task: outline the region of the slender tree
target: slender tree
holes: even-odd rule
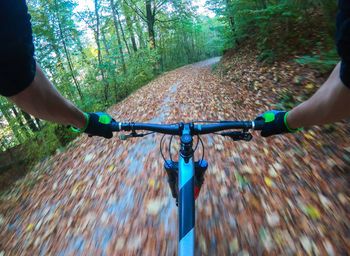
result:
[[[130,34],[130,38],[132,45],[133,51],[136,52],[137,52],[137,47],[136,40],[132,23],[133,23],[132,20],[131,14],[132,15],[130,8],[124,3],[121,5],[122,7],[125,18],[128,32]]]
[[[109,96],[109,84],[106,78],[105,71],[104,71],[102,54],[100,42],[100,13],[99,15],[100,4],[98,0],[94,0],[95,14],[96,22],[95,39],[97,47],[98,55],[98,62],[100,71],[104,85],[104,95],[106,103],[108,102]]]
[[[3,115],[7,122],[8,127],[10,127],[15,137],[19,143],[23,143],[25,140],[24,136],[23,136],[18,128],[18,125],[16,125],[16,121],[10,111],[9,104],[3,100],[0,99],[0,111]]]
[[[71,78],[72,76],[73,81],[78,93],[81,100],[83,100],[83,94],[78,81],[75,75],[74,69],[72,61],[68,52],[66,41],[63,29],[62,24],[61,18],[59,12],[59,6],[57,2],[57,0],[54,0],[54,4],[56,12],[56,19],[57,21],[60,38],[61,41],[63,45],[64,51],[67,61],[70,72]]]
[[[114,0],[110,0],[110,6],[112,10],[113,20],[114,25],[116,34],[117,36],[118,47],[120,55],[121,64],[123,69],[124,75],[126,72],[126,68],[124,56],[122,47],[121,38],[119,30],[117,12],[116,7],[114,3]]]
[[[121,22],[119,13],[118,8],[116,8],[116,12],[119,26],[120,26],[122,37],[128,53],[130,56],[130,49],[127,41],[126,38],[123,26],[122,27],[122,22]]]
[[[135,3],[130,0],[125,0],[125,3],[131,8],[132,8],[139,17],[146,22],[148,31],[149,41],[149,45],[150,49],[155,49],[156,47],[156,40],[155,27],[156,17],[162,8],[168,1],[169,0],[165,0],[158,2],[154,0],[144,0],[145,8],[145,12],[140,9]]]

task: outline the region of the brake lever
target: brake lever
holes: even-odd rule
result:
[[[241,140],[248,141],[252,140],[253,136],[250,133],[246,132],[240,132],[235,131],[231,132],[224,132],[219,134],[226,137],[230,137],[233,141],[239,141]]]
[[[131,133],[129,134],[120,134],[119,137],[120,140],[126,140],[130,138],[139,137],[143,137],[148,134],[139,134],[135,133]]]
[[[124,141],[125,140],[126,140],[132,136],[125,134],[120,134],[119,137],[119,139]]]

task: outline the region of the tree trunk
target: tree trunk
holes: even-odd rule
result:
[[[112,10],[114,26],[116,31],[117,38],[119,51],[121,58],[121,62],[124,75],[126,72],[126,67],[123,53],[121,39],[119,31],[117,16],[116,10],[114,5],[114,1],[112,0],[110,0],[110,6]]]
[[[146,13],[147,23],[149,38],[149,43],[150,49],[154,49],[156,48],[155,33],[154,27],[155,19],[155,13],[152,12],[152,0],[145,0],[146,6]]]
[[[23,116],[25,119],[28,125],[33,132],[39,131],[39,127],[37,125],[34,121],[36,119],[34,119],[27,113],[23,111],[21,111]]]
[[[131,12],[129,7],[124,3],[121,4],[122,8],[124,16],[125,16],[127,29],[130,35],[131,42],[134,53],[135,52],[137,51],[137,46],[134,31],[133,27],[133,23],[131,19]]]
[[[56,54],[55,58],[57,58],[57,66],[54,67],[54,69],[58,69],[65,74],[65,73],[69,73],[68,72],[63,64],[62,58],[59,49],[58,45],[54,44],[52,44],[52,48],[55,54]],[[64,88],[64,90],[62,90],[62,94],[64,94],[64,96],[70,99],[74,99],[75,98],[72,94],[70,88]],[[57,81],[58,77],[53,76],[52,79],[53,84],[54,84],[58,85],[59,83]],[[61,76],[60,79],[62,80]]]
[[[94,0],[95,7],[96,25],[96,33],[95,38],[98,50],[98,59],[99,67],[104,85],[104,95],[106,103],[108,102],[109,83],[106,81],[105,72],[104,74],[102,55],[100,43],[100,22],[99,9],[99,5],[98,0]]]
[[[60,37],[61,40],[64,48],[64,50],[68,64],[71,76],[78,92],[81,101],[83,101],[83,95],[79,84],[74,74],[73,64],[71,60],[70,56],[68,52],[67,47],[63,33],[63,31],[61,21],[58,14],[58,8],[57,1],[55,1],[56,13],[56,17],[58,25]]]
[[[133,50],[135,52],[137,52],[137,48],[136,41],[132,25],[132,22],[130,16],[127,14],[125,14],[126,22],[131,41]]]
[[[226,0],[226,8],[227,16],[229,23],[232,33],[234,32],[234,18],[232,14],[230,9],[231,7],[231,0]]]
[[[103,30],[101,31],[102,37],[102,41],[105,49],[108,56],[110,56],[110,52],[109,49],[105,35],[104,31]]]
[[[190,64],[192,59],[191,55],[191,51],[189,47],[187,35],[185,34],[183,34],[182,39],[182,44],[186,53],[187,57],[187,65],[189,62]]]
[[[40,119],[36,118],[34,118],[36,123],[36,125],[40,131],[42,128],[42,127]]]
[[[91,63],[90,59],[88,59],[84,51],[84,49],[82,45],[81,40],[78,38],[74,40],[79,50],[81,56],[84,63],[91,64]]]
[[[26,137],[29,137],[30,135],[28,130],[26,126],[23,122],[21,114],[18,112],[15,106],[12,106],[11,109],[12,111],[16,117],[16,119],[20,126],[21,130],[25,133]]]
[[[194,57],[194,61],[198,61],[197,52],[196,54],[195,40],[194,41],[195,36],[192,32],[191,34],[191,40],[192,52]]]
[[[125,35],[124,30],[122,24],[120,20],[120,16],[118,10],[118,8],[116,8],[116,12],[118,21],[120,27],[123,40],[125,45],[127,49],[128,54],[130,55],[130,51]]]
[[[139,19],[137,19],[136,23],[138,38],[139,38],[140,48],[145,48],[146,46],[143,36],[143,33],[141,25],[139,21]]]
[[[102,41],[105,49],[108,56],[112,56],[110,54],[110,49],[108,45],[104,30],[101,31],[102,37]],[[116,58],[113,58],[113,62],[114,64],[113,71],[117,65],[117,61]],[[113,80],[115,80],[114,78]]]
[[[0,100],[0,110],[1,112],[4,116],[15,137],[19,143],[25,142],[23,137],[19,131],[17,127],[15,127],[13,120],[13,118],[10,113],[9,113],[7,104]]]
[[[160,66],[162,73],[164,70],[164,56],[165,50],[163,42],[161,35],[159,41],[161,51],[160,52]]]

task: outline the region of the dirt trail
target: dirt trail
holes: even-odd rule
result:
[[[177,209],[169,190],[159,150],[160,135],[152,135],[144,138],[121,141],[117,138],[109,140],[81,137],[66,151],[55,156],[38,166],[40,175],[31,174],[16,185],[14,190],[0,199],[0,251],[7,255],[174,255],[177,250]],[[206,180],[196,206],[197,255],[261,255],[265,252],[269,255],[288,255],[312,253],[316,255],[342,255],[349,250],[349,180],[343,155],[347,157],[350,150],[348,138],[326,134],[316,141],[308,140],[308,136],[316,137],[321,134],[321,129],[316,128],[303,134],[264,139],[257,135],[252,142],[235,142],[216,136],[203,136],[206,147],[206,158],[209,164]],[[211,65],[218,62],[220,58],[215,58],[166,73],[110,109],[109,113],[118,121],[147,121],[169,123],[180,121],[230,119],[253,119],[257,113],[269,108],[268,89],[255,94],[239,84],[235,87],[221,82],[219,78],[212,74]],[[346,125],[340,125],[336,128],[345,133]],[[25,181],[34,178],[35,183]],[[173,149],[179,147],[175,142]]]

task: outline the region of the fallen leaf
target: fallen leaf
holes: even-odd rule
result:
[[[27,232],[28,232],[32,231],[34,227],[34,223],[31,223],[27,226],[26,231]]]
[[[318,209],[310,204],[305,206],[305,210],[306,214],[312,218],[313,219],[318,219],[322,216],[321,215]]]
[[[166,200],[164,199],[157,199],[153,200],[150,200],[147,205],[146,207],[147,209],[147,213],[153,215],[155,215],[159,213],[162,208],[163,208],[166,203]]]
[[[280,221],[280,218],[278,213],[277,212],[273,212],[271,213],[267,213],[266,218],[269,225],[273,227],[278,225]]]
[[[153,179],[149,179],[149,185],[150,187],[154,187],[155,185],[155,180]]]
[[[264,180],[267,186],[270,187],[274,186],[274,183],[270,178],[266,177],[265,176]]]
[[[314,84],[310,83],[307,83],[305,87],[306,89],[310,90],[314,89],[315,85],[314,87]]]
[[[237,252],[239,248],[238,240],[236,237],[232,240],[231,241],[229,245],[230,251],[231,254],[233,254]]]
[[[278,176],[278,175],[274,167],[272,166],[271,165],[268,172],[270,176],[274,178]]]
[[[241,187],[241,189],[247,186],[248,184],[249,186],[249,181],[245,178],[236,172],[235,171],[235,176],[239,186],[240,189]]]
[[[334,250],[333,246],[328,239],[324,241],[323,240],[323,244],[326,250],[328,256],[332,256],[336,255]]]

